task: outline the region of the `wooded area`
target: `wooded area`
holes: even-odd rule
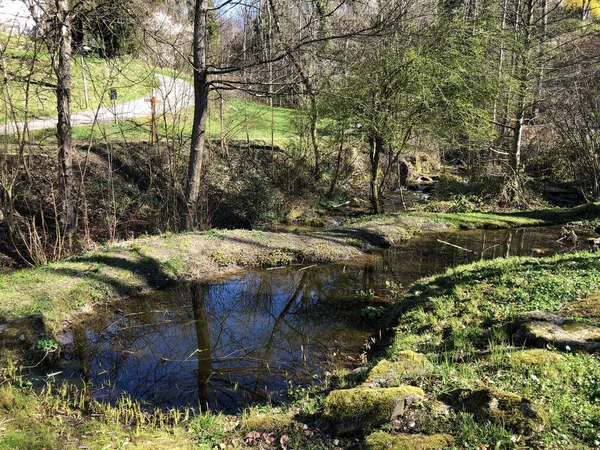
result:
[[[600,37],[596,20],[600,7],[595,0],[403,0],[386,1],[316,0],[183,1],[25,0],[35,27],[6,26],[0,37],[3,136],[0,157],[0,216],[5,243],[0,250],[17,262],[44,263],[99,242],[170,231],[242,227],[251,228],[260,222],[318,218],[318,211],[354,199],[366,199],[373,213],[384,213],[384,197],[423,177],[439,179],[434,197],[451,202],[450,208],[527,208],[542,204],[542,193],[553,188],[577,193],[580,202],[600,200],[598,60]],[[166,96],[151,119],[117,120],[73,129],[72,112],[116,107],[116,102],[154,96],[157,73],[193,84],[193,97],[168,110]],[[259,108],[268,127],[260,139],[253,137],[252,108]],[[44,132],[32,126],[34,119],[56,116],[57,128]],[[276,130],[285,113],[284,131]]]

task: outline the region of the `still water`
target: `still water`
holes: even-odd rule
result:
[[[83,323],[73,327],[63,338],[66,354],[60,368],[63,377],[72,382],[82,379],[94,386],[94,395],[99,400],[113,402],[125,393],[150,407],[188,406],[216,411],[236,412],[249,404],[281,401],[290,383],[303,383],[339,368],[357,366],[370,342],[378,336],[381,321],[367,319],[360,313],[368,306],[379,306],[385,302],[388,280],[405,286],[422,277],[443,271],[447,268],[476,260],[515,255],[546,255],[574,250],[574,246],[557,242],[561,227],[553,228],[492,231],[467,231],[423,234],[406,244],[373,253],[360,260],[308,267],[299,266],[278,270],[248,272],[225,280],[179,285],[169,290],[127,300],[98,311]]]

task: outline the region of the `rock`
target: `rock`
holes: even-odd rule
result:
[[[349,372],[343,378],[348,382],[357,384],[364,381],[366,379],[369,372],[369,368],[362,366],[356,368]]]
[[[395,354],[391,360],[382,360],[372,369],[365,383],[369,387],[383,387],[398,386],[404,378],[412,378],[431,373],[434,368],[426,356],[412,351],[402,351]]]
[[[376,389],[360,388],[332,391],[327,397],[325,401],[324,415],[332,427],[333,432],[337,435],[356,433],[366,428],[379,426],[395,418],[402,416],[407,408],[423,399],[424,393],[420,388],[409,386],[402,386],[394,388]]]
[[[258,414],[252,414],[242,419],[240,423],[240,430],[249,432],[250,431],[254,431],[270,433],[280,431],[292,427],[294,416],[294,412],[292,412],[278,414],[274,413]]]
[[[600,327],[563,318],[564,317],[537,311],[536,311],[519,316],[514,324],[519,326],[513,334],[513,339],[518,343],[530,346],[545,347],[548,343],[564,350],[579,350],[592,352],[600,350]]]
[[[529,350],[521,350],[510,354],[510,359],[514,362],[525,365],[536,366],[547,366],[557,362],[567,360],[563,355],[544,349],[531,349]]]
[[[547,415],[541,408],[535,405],[529,400],[515,394],[492,389],[482,389],[474,391],[470,389],[458,389],[448,394],[448,399],[456,408],[472,414],[477,421],[483,422],[487,421],[503,425],[517,433],[524,435],[531,435],[543,430],[547,422]]]
[[[588,296],[567,304],[560,311],[571,316],[586,318],[593,318],[597,319],[600,318],[600,293],[595,293]]]
[[[368,436],[365,441],[365,448],[369,450],[436,450],[453,446],[454,444],[454,438],[446,434],[425,435],[417,434],[399,434],[393,435],[380,431]]]

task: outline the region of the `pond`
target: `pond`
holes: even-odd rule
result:
[[[63,338],[65,358],[52,372],[61,371],[60,377],[74,383],[82,379],[93,386],[94,396],[101,401],[114,402],[125,393],[149,408],[183,406],[234,413],[253,403],[274,403],[284,400],[288,387],[326,376],[337,369],[357,366],[365,356],[366,348],[378,338],[383,321],[376,317],[389,292],[389,281],[405,286],[422,277],[443,271],[447,268],[476,260],[515,255],[548,255],[559,252],[572,251],[574,247],[557,242],[560,228],[426,233],[402,245],[381,251],[374,251],[361,260],[308,267],[296,266],[278,270],[253,271],[218,281],[179,285],[169,290],[129,299],[99,310],[83,323],[73,327]]]

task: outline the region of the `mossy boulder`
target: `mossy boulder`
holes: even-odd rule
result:
[[[473,414],[476,420],[482,422],[490,422],[503,425],[517,433],[524,435],[530,435],[542,431],[547,423],[547,416],[544,411],[529,400],[515,394],[493,389],[482,389],[474,391],[469,389],[459,389],[450,393],[447,399],[458,409]]]
[[[434,368],[432,364],[425,355],[413,352],[409,350],[396,353],[391,360],[382,360],[372,369],[365,383],[368,387],[387,387],[400,385],[403,379],[408,378],[412,378],[431,373]]]
[[[278,413],[253,414],[243,418],[240,423],[240,431],[255,431],[271,433],[272,432],[277,432],[289,428],[293,425],[294,413],[292,412],[276,414]]]
[[[600,292],[598,292],[573,302],[568,303],[561,309],[561,313],[576,317],[587,318],[600,318]]]
[[[545,347],[548,343],[564,350],[579,350],[593,352],[600,350],[600,327],[593,325],[564,318],[556,315],[535,311],[519,316],[516,321],[516,331],[513,335],[514,341],[528,346]]]
[[[421,389],[413,386],[401,386],[396,388],[374,389],[360,388],[332,391],[325,400],[324,415],[326,419],[330,424],[334,433],[340,435],[359,432],[365,428],[378,426],[403,415],[406,409],[423,398],[425,394]]]
[[[424,435],[416,434],[412,435],[406,434],[397,434],[393,435],[380,431],[372,434],[365,439],[365,448],[368,450],[436,450],[453,446],[454,444],[454,438],[446,434]]]
[[[546,349],[530,349],[528,350],[521,350],[510,354],[511,361],[518,364],[533,366],[545,366],[554,365],[555,363],[565,361],[566,359],[563,355]]]

